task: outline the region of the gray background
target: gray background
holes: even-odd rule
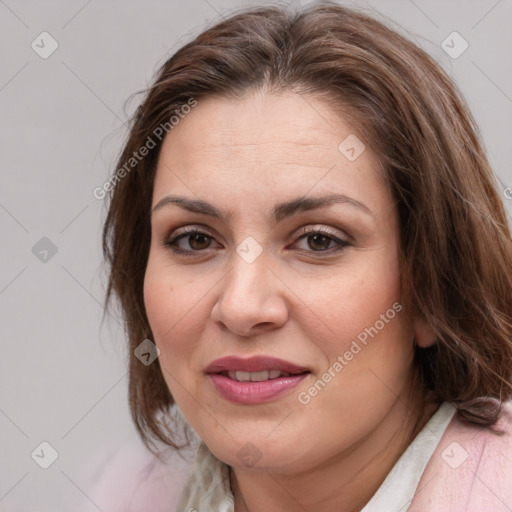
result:
[[[124,100],[147,85],[159,65],[174,51],[215,20],[240,6],[270,3],[217,0],[157,1],[42,1],[0,0],[0,141],[1,154],[0,225],[2,234],[0,280],[1,341],[0,374],[0,509],[11,511],[56,511],[58,499],[66,499],[73,511],[88,504],[89,476],[120,443],[138,443],[127,409],[126,355],[120,322],[109,318],[101,325],[104,277],[100,248],[100,228],[106,212],[104,202],[93,197],[92,190],[106,181],[122,143],[125,121],[136,105],[137,99],[124,108]],[[512,0],[384,0],[367,2],[339,2],[362,7],[416,41],[439,61],[460,86],[480,127],[492,165],[500,179],[502,192],[512,185],[511,159],[512,93],[512,30]],[[49,442],[60,455],[46,471],[29,456],[43,440]],[[60,46],[51,56],[44,60],[30,46],[42,31],[48,31]],[[443,40],[457,30],[470,45],[460,57],[453,59],[440,47]],[[46,236],[58,250],[53,256],[47,241],[38,242]],[[512,200],[503,195],[508,211],[512,212]]]

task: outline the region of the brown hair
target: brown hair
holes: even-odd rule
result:
[[[366,14],[329,2],[295,10],[275,6],[249,9],[236,13],[200,34],[165,62],[131,121],[130,131],[117,165],[119,170],[141,148],[152,134],[192,99],[215,95],[238,99],[251,90],[264,89],[275,93],[292,91],[323,97],[330,105],[351,118],[365,142],[379,158],[395,196],[400,222],[403,305],[410,315],[423,317],[435,331],[436,343],[429,349],[415,348],[415,364],[424,388],[431,390],[437,401],[452,401],[462,420],[490,427],[498,420],[504,402],[510,398],[512,362],[512,241],[506,215],[474,121],[458,89],[435,61],[416,45]],[[116,294],[123,312],[130,350],[129,399],[133,420],[145,444],[158,440],[177,448],[173,427],[167,426],[166,415],[173,401],[157,360],[147,367],[134,356],[134,349],[146,338],[153,339],[143,302],[143,284],[150,243],[150,212],[154,179],[161,141],[129,171],[113,180],[109,208],[103,231],[103,250],[110,270],[105,306]]]

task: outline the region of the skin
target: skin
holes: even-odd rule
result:
[[[207,201],[232,216],[224,221],[167,204],[152,213],[152,238],[144,285],[144,299],[165,379],[173,397],[194,429],[217,457],[230,465],[236,511],[358,511],[368,502],[418,430],[427,422],[436,408],[423,409],[421,390],[413,385],[413,337],[422,347],[432,343],[432,334],[421,320],[406,318],[403,310],[390,320],[307,405],[298,402],[298,393],[308,390],[364,330],[372,326],[396,303],[400,304],[399,229],[396,207],[377,160],[368,148],[352,163],[338,149],[338,144],[355,131],[320,98],[289,93],[280,96],[254,91],[240,100],[211,97],[203,99],[164,139],[154,183],[153,208],[168,194]],[[312,373],[291,392],[269,403],[237,406],[220,396],[205,373],[206,365],[229,354],[244,357],[264,354],[278,357],[309,368]],[[275,204],[304,196],[315,197],[333,193],[343,194],[364,204],[369,212],[349,204],[337,204],[295,214],[274,224],[269,216]],[[177,242],[178,248],[194,252],[192,256],[177,255],[165,243],[180,234],[184,226],[197,227],[207,238],[188,236]],[[250,235],[262,248],[261,256],[249,264],[235,250]],[[262,456],[251,468],[237,454],[250,441]],[[333,239],[314,238],[316,228],[324,228],[350,244],[339,247]],[[420,420],[416,429],[408,421]],[[304,226],[310,236],[298,232]]]

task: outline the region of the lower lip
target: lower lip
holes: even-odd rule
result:
[[[226,376],[219,374],[209,374],[210,377],[218,393],[226,399],[237,404],[257,404],[267,402],[275,399],[287,393],[303,380],[310,373],[304,373],[296,375],[291,375],[287,377],[282,377],[256,382],[241,382],[231,379]]]

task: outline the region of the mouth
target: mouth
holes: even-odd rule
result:
[[[217,373],[217,375],[222,375],[236,381],[241,382],[259,382],[268,380],[272,380],[283,377],[288,377],[291,375],[297,375],[284,371],[271,369],[273,370],[265,370],[254,372],[243,371],[239,370],[235,370],[225,371]]]
[[[230,356],[215,361],[206,368],[206,374],[210,379],[219,395],[232,403],[245,405],[258,404],[274,400],[289,392],[312,372],[307,368],[287,361],[267,356],[255,356],[248,359],[244,359],[234,356]]]

